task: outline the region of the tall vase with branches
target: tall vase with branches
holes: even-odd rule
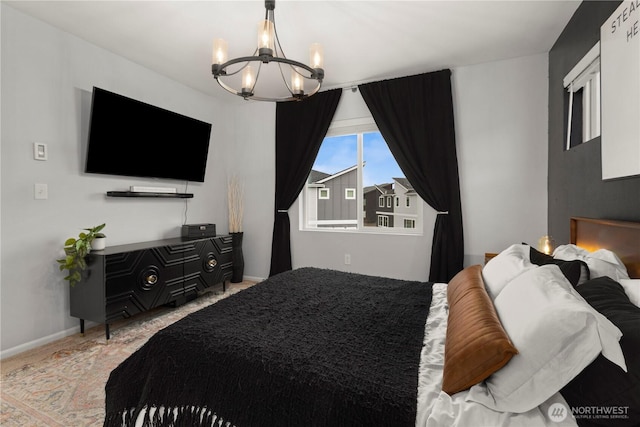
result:
[[[244,186],[237,176],[233,176],[228,181],[228,197],[229,231],[232,238],[232,275],[231,282],[236,283],[242,282],[244,269],[244,260],[242,248],[243,233],[242,224],[244,209]]]

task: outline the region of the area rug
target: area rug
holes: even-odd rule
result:
[[[12,357],[2,361],[2,374],[0,388],[0,426],[5,427],[86,427],[103,425],[105,397],[104,387],[111,371],[143,344],[157,331],[173,323],[188,314],[205,307],[246,288],[253,284],[245,282],[229,286],[226,293],[208,293],[178,308],[163,307],[127,320],[111,325],[111,339],[105,340],[103,326],[89,329],[84,336],[77,334],[42,348]]]

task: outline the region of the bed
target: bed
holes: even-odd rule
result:
[[[275,276],[190,315],[159,332],[112,372],[106,386],[106,426],[442,426],[637,425],[640,421],[640,309],[634,291],[639,289],[640,257],[640,223],[572,218],[572,243],[558,248],[558,256],[543,255],[526,244],[514,243],[484,266],[468,266],[447,284],[408,281],[314,268],[301,268]]]

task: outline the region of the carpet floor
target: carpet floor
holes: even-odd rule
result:
[[[86,427],[103,425],[105,397],[104,388],[111,371],[142,345],[157,331],[173,323],[188,314],[205,307],[254,284],[246,281],[238,284],[230,284],[225,294],[210,292],[178,308],[161,307],[111,325],[111,339],[106,342],[103,325],[86,330],[84,336],[77,334],[6,359],[1,361],[0,404],[0,426],[8,427]]]

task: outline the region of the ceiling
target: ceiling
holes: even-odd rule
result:
[[[323,44],[325,77],[323,88],[348,87],[359,83],[548,52],[579,5],[578,0],[438,1],[329,1],[281,0],[276,3],[275,16],[279,38],[287,57],[307,63],[309,46],[316,41]],[[231,96],[217,85],[211,74],[212,40],[220,36],[229,43],[229,58],[251,55],[256,46],[257,22],[264,18],[264,1],[231,1],[3,1],[13,7],[114,53],[203,92],[218,97]]]

